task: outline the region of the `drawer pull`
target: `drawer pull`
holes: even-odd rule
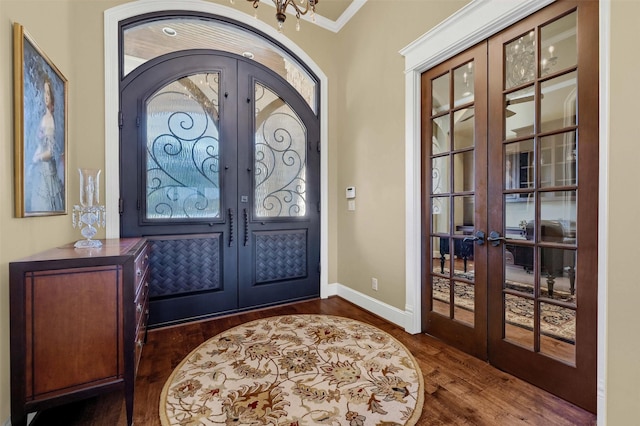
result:
[[[139,348],[142,348],[144,343],[143,342],[142,340],[139,340],[136,342]]]
[[[143,305],[141,304],[137,304],[136,310],[138,313],[142,313]]]
[[[143,275],[142,274],[142,270],[141,269],[137,269],[136,271],[136,275],[139,276]]]

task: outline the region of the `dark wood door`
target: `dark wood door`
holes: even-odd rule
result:
[[[423,232],[426,255],[423,264],[423,289],[425,312],[423,324],[425,331],[483,359],[487,358],[486,245],[482,236],[487,230],[486,202],[487,168],[486,157],[487,93],[486,89],[487,49],[484,43],[424,73],[422,77],[423,98],[422,109],[423,135],[422,139],[423,165],[422,169],[423,195]]]
[[[204,50],[176,52],[153,60],[131,73],[122,83],[121,166],[121,236],[147,236],[151,245],[150,324],[157,325],[200,318],[241,309],[319,295],[319,184],[318,119],[296,91],[279,77],[260,65],[229,54]]]
[[[597,236],[598,186],[598,56],[598,3],[594,1],[560,1],[489,39],[489,232],[495,232],[496,240],[489,244],[489,360],[495,365],[593,412],[596,408],[597,342]]]
[[[423,208],[425,245],[424,278],[424,330],[511,373],[595,413],[596,407],[597,335],[598,92],[597,27],[598,5],[597,1],[559,1],[494,36],[477,47],[423,73]],[[473,144],[456,145],[463,132],[464,120],[471,121],[469,108],[473,106]],[[484,245],[468,239],[479,236],[478,231],[484,231]],[[473,185],[465,172],[474,164]],[[463,160],[465,153],[473,154],[473,162]],[[489,57],[482,69],[481,57]],[[473,80],[474,90],[466,89]],[[473,67],[463,66],[473,60]]]

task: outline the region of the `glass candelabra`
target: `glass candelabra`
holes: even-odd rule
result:
[[[101,170],[97,169],[87,169],[79,168],[80,180],[80,204],[73,207],[72,220],[74,228],[81,227],[81,235],[86,239],[77,241],[74,246],[77,248],[93,248],[102,246],[102,241],[91,239],[96,235],[97,231],[96,227],[105,227],[106,223],[105,213],[105,206],[99,204],[99,198],[100,176]]]

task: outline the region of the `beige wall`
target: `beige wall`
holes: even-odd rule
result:
[[[637,331],[638,321],[637,312],[640,299],[640,287],[638,279],[633,270],[639,251],[636,244],[638,240],[637,220],[640,216],[640,201],[638,185],[640,181],[640,168],[638,164],[640,153],[637,100],[640,96],[640,88],[637,83],[640,60],[634,47],[640,12],[640,1],[613,0],[611,6],[611,24],[610,77],[610,122],[608,162],[609,172],[608,181],[609,200],[606,221],[608,227],[607,258],[607,322],[606,357],[607,379],[606,383],[607,411],[607,423],[613,425],[637,423],[637,411],[640,398],[640,335]]]
[[[404,200],[404,62],[398,51],[466,3],[466,0],[369,0],[352,21],[337,35],[305,23],[298,34],[291,23],[286,34],[312,57],[329,77],[329,246],[330,250],[329,283],[338,282],[402,310],[405,303]],[[16,21],[22,23],[70,81],[69,98],[69,205],[75,203],[76,174],[72,172],[79,166],[104,167],[104,106],[103,11],[125,1],[73,0],[0,0],[0,157],[0,425],[9,417],[9,344],[8,261],[78,238],[68,216],[17,219],[13,217],[12,23]],[[613,0],[611,38],[611,120],[608,187],[607,226],[608,339],[606,349],[608,420],[610,424],[625,424],[636,418],[635,407],[640,399],[640,368],[637,364],[640,351],[640,336],[627,325],[633,321],[640,290],[636,277],[626,272],[634,262],[633,225],[640,212],[640,204],[629,182],[640,182],[636,120],[637,76],[631,70],[640,68],[633,35],[640,12],[640,3],[626,0]],[[348,212],[343,188],[350,185],[357,186],[356,211]],[[260,16],[269,22],[272,7],[260,6]],[[370,277],[379,278],[379,292],[370,290]],[[245,1],[236,1],[236,7],[250,11]]]

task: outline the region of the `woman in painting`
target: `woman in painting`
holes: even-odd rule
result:
[[[55,138],[55,123],[53,113],[55,103],[50,79],[45,75],[43,82],[43,98],[45,106],[45,112],[40,121],[37,133],[37,146],[32,158],[30,170],[31,174],[31,183],[30,212],[58,212],[64,210],[64,189],[63,184],[57,172]]]

